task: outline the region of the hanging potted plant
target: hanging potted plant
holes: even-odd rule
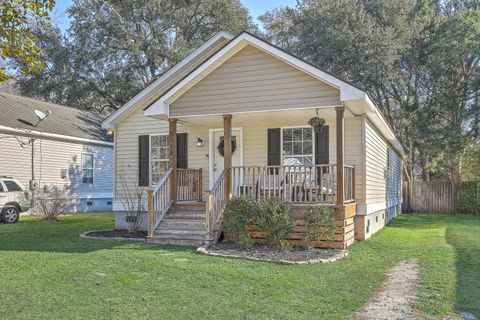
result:
[[[317,133],[321,132],[325,123],[325,119],[319,117],[318,112],[318,108],[316,111],[316,116],[311,118],[308,122],[308,123],[314,130]]]

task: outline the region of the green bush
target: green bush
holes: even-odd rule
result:
[[[480,182],[478,183],[472,183],[467,187],[462,195],[460,203],[460,208],[459,208],[462,213],[471,214],[480,214]]]
[[[226,207],[224,213],[223,228],[228,236],[228,238],[236,244],[246,247],[253,245],[253,240],[249,236],[247,230],[250,225],[254,224],[253,217],[257,215],[258,209],[258,204],[254,199],[243,196],[231,198]]]
[[[325,236],[329,239],[333,239],[335,234],[336,226],[333,208],[323,205],[312,205],[307,208],[304,217],[304,230],[302,233],[302,237],[305,244],[308,248],[313,248],[314,242],[319,240],[320,237]]]
[[[264,232],[267,243],[279,243],[279,241],[285,239],[289,233],[293,231],[293,219],[289,216],[290,205],[285,201],[275,198],[261,200],[259,203],[258,212],[255,221],[255,225],[259,230]]]

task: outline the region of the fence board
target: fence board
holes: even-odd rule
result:
[[[443,182],[436,181],[432,182],[415,181],[410,183],[405,181],[403,184],[403,212],[446,213],[452,212],[458,209],[463,195],[466,191],[475,186],[480,190],[480,182],[461,182],[459,183]]]

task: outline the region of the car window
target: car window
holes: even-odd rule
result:
[[[16,183],[14,181],[8,180],[4,180],[4,183],[6,187],[9,192],[23,191],[21,187]]]
[[[0,192],[3,192],[4,191],[3,186],[3,185],[0,181]]]

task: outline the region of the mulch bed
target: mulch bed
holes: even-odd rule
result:
[[[344,257],[348,254],[348,250],[332,249],[312,249],[308,250],[303,247],[293,247],[290,251],[286,252],[281,251],[278,246],[261,244],[256,244],[249,248],[243,248],[228,242],[220,242],[216,244],[208,247],[199,247],[196,251],[202,254],[213,256],[260,261],[264,261],[282,264],[301,264],[324,263],[336,261]]]
[[[88,231],[81,234],[80,237],[84,238],[97,239],[123,240],[138,241],[145,241],[148,233],[144,231],[140,231],[133,233],[128,232],[128,230],[114,229],[110,229],[108,230],[100,230]]]

